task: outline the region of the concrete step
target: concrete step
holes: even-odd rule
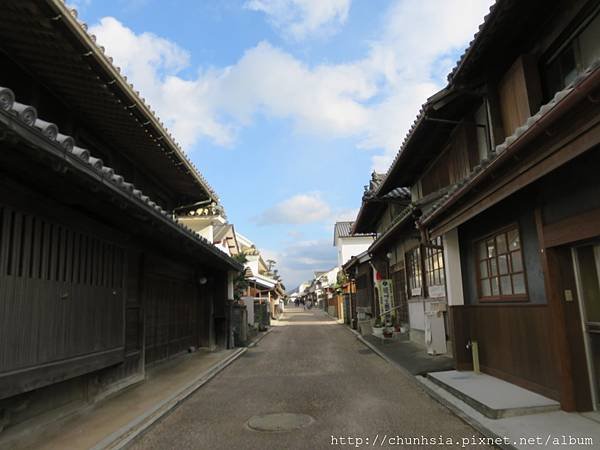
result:
[[[475,409],[488,418],[495,419],[527,415],[559,410],[561,405],[554,400],[486,374],[477,374],[473,372],[452,370],[427,374],[427,378],[440,387],[447,391]]]

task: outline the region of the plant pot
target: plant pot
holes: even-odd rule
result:
[[[372,330],[372,334],[377,337],[383,337],[383,331],[384,331],[383,327],[373,327]]]

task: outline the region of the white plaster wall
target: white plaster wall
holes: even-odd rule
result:
[[[338,252],[338,266],[341,266],[347,262],[352,256],[356,256],[361,253],[367,250],[373,241],[373,237],[363,237],[359,238],[353,237],[355,238],[340,238],[338,241],[339,248],[341,248],[341,252]]]
[[[253,325],[254,325],[254,297],[242,297],[242,300],[246,306],[247,310],[247,320],[248,324]]]
[[[210,242],[212,243],[213,242],[214,232],[213,234],[214,229],[213,225],[209,225],[196,231],[199,235],[205,238]]]
[[[447,298],[448,306],[464,305],[464,297],[462,279],[462,274],[459,243],[458,232],[456,228],[443,235],[444,258],[445,264],[445,271]]]
[[[236,272],[230,271],[228,271],[227,291],[228,299],[233,301],[234,297],[234,281],[236,276]]]
[[[425,324],[424,303],[421,301],[417,301],[408,303],[409,315],[410,328],[419,330],[423,331],[425,328]]]
[[[253,274],[259,274],[259,256],[253,255],[248,255],[247,258],[247,262],[243,264],[245,265],[243,266],[250,268]]]
[[[330,271],[326,274],[327,278],[327,282],[329,286],[332,286],[336,284],[337,280],[337,275],[340,269],[339,267],[336,267]]]

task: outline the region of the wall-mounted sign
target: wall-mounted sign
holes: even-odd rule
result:
[[[445,287],[442,285],[438,285],[436,286],[429,286],[428,289],[429,297],[433,298],[444,297],[446,296]]]
[[[414,297],[421,296],[421,288],[419,287],[415,288],[412,288],[411,291],[411,297]]]

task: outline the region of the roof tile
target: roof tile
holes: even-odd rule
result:
[[[202,243],[205,248],[221,258],[225,258],[230,265],[237,267],[241,265],[230,258],[205,239],[201,237],[184,225],[172,218],[170,214],[144,194],[131,183],[125,181],[121,175],[115,174],[114,169],[103,165],[103,161],[90,155],[89,150],[76,146],[73,138],[59,133],[56,125],[37,119],[37,113],[34,107],[16,102],[12,90],[0,86],[0,111],[4,111],[25,125],[30,127],[38,132],[51,143],[60,147],[76,158],[86,163],[101,177],[111,181],[121,190],[124,195],[133,194],[133,196],[128,195],[131,200],[137,199],[142,203],[152,208],[166,220],[173,223],[186,232],[187,235],[196,241]],[[50,127],[53,132],[47,132]]]

